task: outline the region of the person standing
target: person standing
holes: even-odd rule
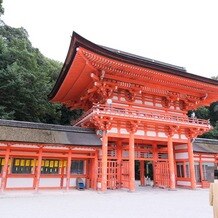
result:
[[[212,207],[213,205],[213,210],[214,218],[218,218],[218,170],[214,170],[214,183],[212,183],[210,184],[209,195],[209,202]]]

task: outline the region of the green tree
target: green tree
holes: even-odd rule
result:
[[[3,1],[4,0],[0,0],[0,18],[3,13],[4,15],[4,9],[2,5]]]
[[[204,119],[209,119],[211,124],[213,127],[214,128],[210,131],[198,137],[206,138],[217,139],[218,139],[218,101],[211,103],[209,107],[201,107],[199,108],[195,111],[197,118]],[[214,77],[211,78],[214,79],[218,80],[218,76]]]
[[[29,40],[27,31],[23,28],[13,28],[7,25],[2,25],[0,28],[0,103],[0,118],[39,122],[63,124],[69,124],[71,117],[78,113],[70,112],[65,108],[58,104],[52,104],[48,102],[47,95],[51,90],[61,69],[62,65],[61,63],[50,59],[42,55],[38,49],[34,48]]]

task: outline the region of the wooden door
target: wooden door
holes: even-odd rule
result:
[[[123,188],[129,188],[129,161],[125,160],[121,161],[121,179],[120,183],[121,181],[120,187]]]
[[[170,180],[169,169],[169,165],[167,161],[163,161],[161,162],[157,162],[155,165],[155,185],[159,187],[168,188],[170,187]]]

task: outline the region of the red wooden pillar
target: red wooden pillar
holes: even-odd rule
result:
[[[63,161],[65,160],[60,160],[61,164],[60,171],[61,171],[61,175],[60,186],[61,190],[63,188],[64,180],[64,170]]]
[[[140,163],[140,180],[141,186],[145,186],[145,171],[144,164],[144,160],[141,160]]]
[[[37,193],[38,191],[40,180],[41,172],[42,158],[42,152],[43,150],[42,149],[44,148],[40,147],[39,149],[38,160],[38,164],[36,170],[36,174],[34,184],[34,188]]]
[[[130,132],[129,141],[129,191],[133,192],[134,190],[135,192],[135,163],[134,146],[134,133]]]
[[[117,143],[117,161],[118,167],[117,174],[118,188],[121,188],[121,172],[122,156],[122,142],[120,139]]]
[[[201,154],[199,154],[199,160],[200,174],[201,182],[204,180],[203,167]]]
[[[66,190],[69,190],[70,186],[70,182],[71,170],[71,160],[72,156],[71,151],[70,149],[68,153],[67,166],[67,170],[66,185]]]
[[[185,160],[184,162],[183,160],[183,166],[184,176],[187,177],[186,164]]]
[[[85,171],[86,175],[85,180],[85,185],[86,189],[90,188],[91,183],[90,185],[91,172],[92,170],[91,171],[92,168],[90,166],[90,162],[91,164],[90,159],[86,159],[85,161],[84,159]]]
[[[93,189],[94,189],[94,184],[95,170],[95,158],[89,160],[90,168],[91,168],[89,176],[90,178],[90,188]]]
[[[95,152],[94,165],[94,169],[93,174],[94,172],[93,179],[93,189],[96,190],[97,190],[97,185],[98,171],[98,155],[99,151],[97,149]]]
[[[156,186],[156,167],[158,159],[158,152],[157,143],[153,143],[153,174],[154,186]]]
[[[168,136],[168,156],[169,166],[170,182],[170,189],[173,189],[171,190],[175,189],[175,169],[174,160],[173,147],[172,136],[170,136],[172,135]]]
[[[188,145],[187,143],[188,149],[189,162],[190,170],[190,174],[191,184],[191,188],[194,189],[196,188],[196,181],[195,176],[194,161],[193,149],[192,145],[191,140],[192,139],[188,138]]]
[[[106,131],[106,130],[103,131],[102,144],[102,170],[101,187],[101,191],[103,191],[103,192],[107,190],[107,161],[108,145],[108,137]]]
[[[2,171],[1,187],[1,192],[3,192],[6,187],[7,181],[8,169],[10,154],[10,146],[7,146],[6,150],[5,159],[5,163],[3,168]]]

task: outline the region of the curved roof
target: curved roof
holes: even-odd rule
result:
[[[50,100],[54,98],[57,93],[67,74],[70,68],[76,54],[78,46],[96,53],[103,56],[119,61],[141,67],[144,67],[170,74],[175,75],[193,80],[218,86],[218,81],[200,76],[196,75],[186,72],[185,68],[169,64],[151,59],[146,58],[125,52],[103,46],[98,45],[93,43],[74,32],[72,37],[70,45],[66,59],[61,71],[54,87],[50,94],[48,96]]]

